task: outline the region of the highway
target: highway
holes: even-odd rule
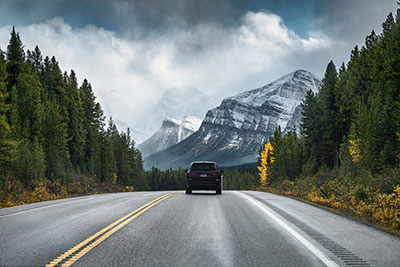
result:
[[[400,266],[400,238],[384,232],[373,227],[296,200],[267,193],[252,191],[223,191],[222,195],[216,195],[211,191],[194,191],[193,195],[187,195],[182,192],[138,192],[106,194],[50,201],[0,209],[0,266],[178,266],[391,266]]]

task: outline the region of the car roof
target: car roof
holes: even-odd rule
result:
[[[192,165],[193,164],[202,163],[213,164],[217,165],[217,163],[216,162],[208,161],[195,161],[190,164]]]

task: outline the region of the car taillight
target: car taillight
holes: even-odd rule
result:
[[[197,174],[193,173],[190,173],[187,175],[191,176],[195,176]]]
[[[216,174],[212,174],[212,176],[219,176],[219,174],[215,173]]]

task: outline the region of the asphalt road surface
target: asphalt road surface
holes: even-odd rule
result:
[[[194,191],[193,195],[186,195],[182,192],[137,192],[99,195],[44,202],[3,209],[0,210],[0,266],[7,266],[147,266],[391,266],[400,266],[400,238],[386,233],[369,226],[293,199],[260,192],[246,191],[223,191],[222,196],[210,191]]]

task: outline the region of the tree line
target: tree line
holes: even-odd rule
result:
[[[373,31],[366,37],[365,44],[361,49],[356,46],[351,52],[350,62],[341,64],[338,72],[332,60],[327,66],[320,91],[315,95],[310,89],[302,105],[301,133],[299,137],[294,130],[283,136],[280,128],[277,128],[273,136],[269,141],[274,150],[269,153],[274,162],[271,166],[271,179],[287,178],[293,180],[302,173],[308,175],[316,173],[320,168],[331,169],[342,166],[348,158],[361,169],[367,171],[372,175],[382,172],[386,169],[399,167],[400,159],[400,8],[394,18],[391,12],[382,26],[383,30],[379,36]]]
[[[147,171],[143,170],[143,162],[141,154],[130,135],[129,129],[125,132],[119,131],[111,116],[107,121],[100,104],[96,98],[90,83],[86,78],[79,86],[76,75],[72,69],[69,73],[62,71],[55,57],[43,56],[38,46],[31,50],[25,50],[19,34],[13,26],[9,43],[5,51],[0,50],[0,184],[1,206],[4,206],[79,194],[109,192],[127,190],[167,190],[185,189],[186,177],[183,170],[171,170],[161,171],[157,168]],[[248,186],[239,175],[234,178],[227,178],[227,188],[243,188]]]
[[[31,50],[24,51],[24,47],[19,35],[13,26],[9,43],[5,52],[0,50],[0,160],[1,178],[13,177],[27,186],[38,180],[44,179],[66,183],[73,181],[77,175],[86,175],[107,183],[134,187],[139,190],[149,188],[143,167],[141,155],[130,135],[129,129],[125,132],[119,132],[111,116],[107,122],[100,104],[96,100],[91,84],[85,79],[82,84],[78,85],[76,74],[72,69],[69,74],[61,70],[55,57],[43,56],[38,46]]]
[[[307,194],[311,191],[315,192],[315,196],[333,199],[347,195],[349,209],[361,201],[360,211],[366,205],[376,203],[383,199],[382,194],[387,194],[387,199],[400,199],[396,194],[400,192],[396,185],[400,184],[400,8],[394,17],[390,12],[382,26],[382,34],[377,34],[373,31],[366,38],[363,47],[355,46],[351,52],[349,62],[340,66],[338,70],[332,60],[327,66],[320,91],[315,94],[309,90],[302,105],[302,118],[299,136],[295,130],[283,135],[281,129],[277,128],[273,136],[260,150],[259,171],[261,184],[265,186],[269,185],[291,194],[295,191],[297,195]],[[400,209],[398,200],[388,201],[391,206],[386,209],[395,211]]]

